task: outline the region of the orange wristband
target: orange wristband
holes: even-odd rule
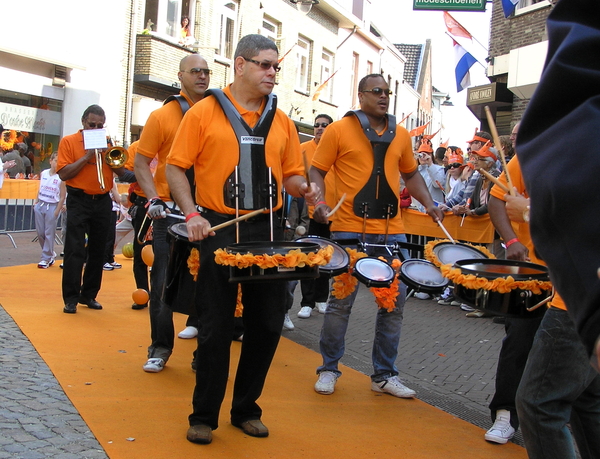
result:
[[[185,222],[187,222],[192,218],[199,216],[200,216],[200,213],[198,212],[194,212],[189,214],[185,217]]]
[[[516,238],[514,238],[506,242],[505,243],[505,247],[507,248],[511,246],[513,244],[520,241]]]

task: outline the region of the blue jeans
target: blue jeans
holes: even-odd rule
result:
[[[392,313],[378,307],[375,326],[375,334],[372,351],[372,360],[374,369],[371,379],[378,382],[399,374],[395,364],[403,319],[403,311],[406,295],[406,286],[400,282],[399,287],[400,293],[396,300],[396,306]],[[342,374],[338,368],[338,363],[344,354],[345,348],[345,337],[351,312],[360,284],[359,283],[353,293],[342,299],[338,299],[330,294],[320,338],[320,351],[323,358],[323,365],[318,367],[317,372],[331,371],[338,375]],[[361,239],[362,235],[358,233],[342,232],[331,232],[332,240],[347,239]],[[386,249],[370,247],[367,252],[370,256],[383,256],[389,261],[398,256],[390,256]],[[384,244],[385,235],[367,234],[364,242],[378,244]],[[402,234],[388,235],[387,243],[406,242],[406,236]]]
[[[162,299],[162,294],[165,286],[169,255],[169,244],[167,240],[167,230],[169,225],[173,223],[173,219],[169,218],[162,218],[153,221],[153,239],[152,244],[154,256],[150,278],[151,289],[150,294],[149,314],[150,316],[151,343],[148,349],[148,358],[162,358],[166,363],[173,351],[174,343],[174,335],[173,312]]]
[[[552,307],[547,310],[536,335],[516,396],[516,404],[525,445],[530,459],[576,459],[576,455],[572,437],[567,424],[570,422],[582,459],[600,458],[600,377],[591,367],[584,347],[578,336],[573,323],[566,311]]]

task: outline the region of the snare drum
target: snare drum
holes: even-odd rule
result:
[[[319,266],[288,267],[278,266],[271,268],[262,268],[257,265],[254,265],[243,268],[230,266],[230,275],[229,282],[235,283],[240,282],[259,282],[279,280],[285,281],[307,279],[313,279],[319,277]],[[231,253],[243,255],[247,254],[260,255],[273,255],[277,254],[284,255],[293,250],[299,249],[303,253],[316,253],[321,247],[319,244],[306,242],[283,242],[260,241],[256,242],[248,242],[232,244],[227,247],[227,251]]]
[[[168,307],[174,311],[190,315],[195,308],[194,301],[196,283],[190,273],[187,263],[192,248],[196,248],[200,251],[200,242],[189,242],[187,228],[185,222],[172,224],[167,230],[167,240],[169,243],[169,255],[166,273],[164,289],[162,293],[162,300]]]
[[[352,273],[357,279],[368,287],[385,288],[389,288],[394,279],[396,273],[391,266],[385,262],[377,258],[371,257],[365,257],[357,260]]]
[[[449,283],[448,279],[444,278],[439,268],[429,261],[418,259],[410,259],[404,261],[400,267],[400,279],[409,287],[415,291],[434,294],[443,292]]]
[[[320,273],[333,277],[348,271],[349,260],[349,256],[345,249],[337,243],[329,239],[318,236],[308,236],[296,239],[296,242],[318,243],[321,248],[325,248],[329,245],[333,247],[333,253],[330,262],[323,266],[318,266],[319,273]]]
[[[531,311],[527,310],[549,297],[552,290],[542,290],[542,294],[536,294],[528,290],[514,289],[506,293],[481,288],[477,289],[468,288],[456,282],[454,289],[454,296],[476,308],[493,314],[521,318],[535,318],[544,314],[546,307],[542,306]],[[501,278],[506,279],[509,275],[516,281],[532,281],[549,282],[548,269],[544,266],[527,262],[498,259],[465,259],[455,262],[454,267],[460,269],[462,274],[467,275],[471,274],[489,281]]]
[[[474,258],[486,259],[490,258],[486,254],[474,247],[463,243],[441,242],[434,246],[433,251],[434,254],[442,265],[449,264],[453,264],[457,261],[465,259],[476,259]]]

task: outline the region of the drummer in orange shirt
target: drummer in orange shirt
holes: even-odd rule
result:
[[[526,362],[520,378],[510,374],[502,377],[516,379],[517,387],[515,397],[516,409],[528,455],[532,459],[546,458],[550,456],[564,459],[576,459],[576,455],[573,440],[577,442],[578,449],[585,452],[585,457],[600,457],[600,377],[589,364],[587,353],[578,335],[562,298],[555,293],[529,347],[513,332],[512,349],[522,348],[520,354],[530,348]],[[507,243],[507,257],[533,258],[536,263],[544,264],[537,258],[529,233],[529,201],[517,155],[506,166],[517,196],[508,195],[497,185],[493,187],[491,193],[495,200],[490,213],[495,226]],[[504,342],[499,361],[514,359],[516,354],[512,350],[503,360]],[[507,188],[508,183],[504,172],[499,179]],[[500,369],[500,362],[498,372],[515,371],[511,366]],[[511,222],[518,227],[517,234],[512,230]],[[534,319],[514,319],[525,321],[538,322]],[[510,338],[507,331],[505,342]],[[512,414],[509,419],[512,425]]]
[[[345,193],[347,197],[337,211],[331,225],[332,239],[358,239],[371,244],[393,244],[407,242],[399,208],[400,178],[402,177],[411,195],[419,201],[434,221],[443,221],[444,214],[435,204],[417,167],[409,133],[405,128],[396,125],[395,116],[387,114],[391,92],[385,79],[379,74],[371,74],[361,79],[357,88],[361,109],[347,113],[343,118],[328,127],[320,141],[310,169],[311,179],[327,194],[325,179],[335,168],[335,203]],[[407,287],[401,282],[393,311],[377,310],[376,329],[373,345],[373,373],[371,377],[371,390],[405,398],[414,398],[415,392],[400,381],[395,363],[398,350]],[[334,393],[336,383],[341,374],[337,364],[344,354],[344,340],[352,307],[359,287],[345,298],[329,297],[320,342],[323,364],[317,368],[318,379],[314,387],[316,392],[326,395]],[[322,201],[315,207],[314,218],[322,223],[328,223],[329,203]],[[368,247],[367,254],[373,256],[383,256],[389,261],[399,257],[382,247]]]
[[[304,197],[309,205],[315,205],[321,190],[313,183],[309,190],[304,176],[299,139],[294,123],[276,106],[276,99],[272,94],[279,69],[278,49],[274,42],[261,35],[247,35],[238,42],[233,63],[235,80],[222,91],[214,90],[187,112],[180,125],[167,160],[167,179],[174,197],[186,217],[188,235],[191,241],[200,241],[200,261],[196,299],[196,308],[201,326],[199,330],[196,381],[193,397],[193,412],[189,417],[188,442],[209,444],[219,424],[219,414],[228,382],[231,343],[238,290],[238,284],[229,282],[229,267],[216,264],[214,252],[237,242],[279,241],[283,240],[283,228],[270,211],[214,232],[209,228],[233,219],[238,208],[241,215],[266,207],[275,212],[282,206],[282,186],[293,197]],[[284,296],[287,283],[281,280],[241,284],[243,306],[244,334],[233,389],[231,424],[250,436],[267,437],[270,430],[261,422],[262,410],[257,402],[262,392],[267,374],[281,335],[285,312]],[[194,197],[185,176],[185,171],[193,165],[197,185]],[[203,207],[201,216],[196,205]],[[249,184],[256,193],[249,193]]]

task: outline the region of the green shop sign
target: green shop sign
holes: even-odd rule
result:
[[[486,0],[413,0],[413,10],[444,10],[451,11],[449,10],[458,11],[485,11]]]

